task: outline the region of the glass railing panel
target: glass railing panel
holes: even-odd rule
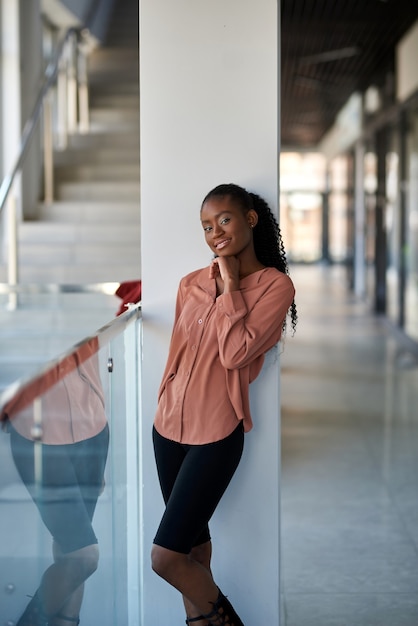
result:
[[[109,396],[108,401],[111,436],[110,456],[108,466],[108,479],[112,487],[112,543],[113,579],[112,584],[115,612],[112,624],[139,624],[139,603],[140,595],[139,568],[140,551],[139,470],[139,384],[140,370],[139,347],[140,335],[138,325],[130,325],[122,336],[116,337],[109,345],[108,368],[112,371],[109,375]]]
[[[61,613],[70,617],[80,616],[81,622],[109,626],[121,623],[139,624],[139,573],[140,551],[139,538],[138,381],[139,377],[140,321],[137,313],[125,324],[121,318],[45,368],[42,374],[19,386],[16,392],[9,389],[2,394],[1,413],[3,428],[0,437],[1,472],[0,479],[0,623],[16,624],[28,605],[49,614]],[[84,597],[82,601],[81,590],[84,581]]]
[[[93,334],[115,316],[120,304],[120,299],[110,293],[81,291],[75,292],[53,291],[53,285],[48,293],[46,285],[43,292],[37,292],[35,285],[32,291],[30,286],[25,286],[25,290],[18,294],[18,306],[14,309],[10,307],[10,294],[0,283],[0,391],[18,379],[24,378],[35,373],[39,367],[68,349],[81,339]]]

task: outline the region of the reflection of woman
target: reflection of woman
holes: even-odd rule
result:
[[[41,413],[42,444],[36,444],[32,438],[34,432],[34,408],[32,402],[27,408],[13,407],[7,411],[10,424],[12,454],[19,473],[38,509],[43,521],[53,537],[53,552],[54,562],[44,573],[38,589],[18,622],[18,626],[67,626],[71,623],[79,624],[79,614],[83,596],[83,583],[97,568],[99,555],[96,536],[92,527],[92,520],[98,498],[103,488],[109,436],[96,354],[80,363],[67,363],[68,373],[40,395]],[[36,445],[41,447],[40,477],[37,468]]]
[[[187,615],[186,624],[244,626],[232,606],[214,583],[210,566],[212,550],[208,524],[239,463],[243,447],[244,433],[252,428],[248,397],[249,385],[260,373],[265,353],[279,341],[289,306],[294,327],[296,320],[293,284],[288,276],[284,250],[277,222],[264,200],[240,187],[222,184],[208,193],[202,204],[200,216],[207,244],[215,255],[210,267],[195,271],[183,278],[178,291],[175,320],[167,363],[160,388],[158,406],[153,429],[153,439],[158,472],[166,508],[154,540],[152,563],[155,571],[182,593]]]

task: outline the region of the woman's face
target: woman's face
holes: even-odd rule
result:
[[[257,222],[257,214],[254,210],[250,210],[245,214],[239,206],[229,196],[223,197],[216,197],[208,199],[204,204],[201,211],[201,221],[205,236],[206,241],[213,253],[217,256],[237,256],[250,247],[252,248],[252,228]]]

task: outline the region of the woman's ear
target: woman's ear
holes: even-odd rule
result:
[[[250,228],[254,228],[258,222],[258,215],[256,211],[252,209],[247,213],[247,218]]]

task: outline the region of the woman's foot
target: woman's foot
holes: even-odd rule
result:
[[[17,623],[17,626],[48,626],[48,616],[44,613],[42,605],[37,591],[30,601],[21,617],[20,618]]]
[[[217,600],[213,603],[213,611],[203,616],[211,626],[245,626],[237,614],[226,596],[225,597],[219,589],[219,594]]]

